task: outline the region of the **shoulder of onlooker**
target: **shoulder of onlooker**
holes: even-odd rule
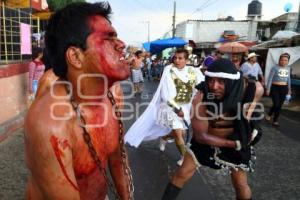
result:
[[[29,64],[29,67],[36,66],[36,63],[33,61],[32,60]]]
[[[248,66],[249,63],[247,61],[245,62],[241,65],[241,67],[245,67]]]

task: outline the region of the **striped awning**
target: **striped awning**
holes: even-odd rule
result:
[[[6,0],[5,2],[5,6],[15,8],[30,8],[30,7],[34,9],[39,11],[43,10],[47,10],[48,9],[48,5],[46,0]]]

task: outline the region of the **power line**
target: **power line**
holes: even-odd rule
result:
[[[204,7],[208,2],[209,4],[210,0],[208,0],[202,4],[201,5],[201,6],[196,9],[195,10],[191,15],[192,15],[197,12],[203,9],[201,8]]]
[[[210,0],[208,0],[199,7],[190,15],[186,18],[189,18],[197,12],[201,11],[206,8],[212,5],[218,1],[218,0],[213,1],[215,2],[210,2]]]
[[[212,2],[204,7],[203,9],[202,7],[202,10],[210,6],[220,0],[214,0],[216,1]]]

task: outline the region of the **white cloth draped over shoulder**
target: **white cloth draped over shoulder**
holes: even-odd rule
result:
[[[202,81],[204,81],[204,77],[200,70],[191,66],[186,66],[182,69],[178,69],[173,65],[169,65],[164,68],[164,71],[158,87],[152,99],[147,108],[144,112],[138,119],[130,128],[125,135],[125,142],[130,144],[132,146],[138,147],[142,141],[146,141],[153,140],[165,135],[169,134],[172,129],[167,126],[168,122],[162,121],[159,115],[163,112],[172,112],[171,115],[176,115],[168,105],[167,107],[167,102],[174,99],[176,96],[176,88],[173,80],[171,74],[171,68],[177,77],[186,83],[189,81],[189,71],[193,70],[196,76],[196,85]],[[184,118],[190,125],[190,117],[191,103],[196,91],[195,87],[193,87],[193,95],[189,103],[179,105],[184,113]]]

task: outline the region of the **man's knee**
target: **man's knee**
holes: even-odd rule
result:
[[[242,171],[233,171],[231,175],[232,181],[232,183],[236,192],[236,195],[238,199],[251,199],[251,190],[248,184],[247,177],[247,176],[246,172]]]
[[[186,182],[192,177],[196,170],[196,168],[190,168],[188,169],[179,169],[176,173],[173,179],[179,180],[179,181],[184,183]]]
[[[173,135],[176,137],[182,137],[184,133],[184,130],[179,129],[175,129],[174,131],[173,129]]]

